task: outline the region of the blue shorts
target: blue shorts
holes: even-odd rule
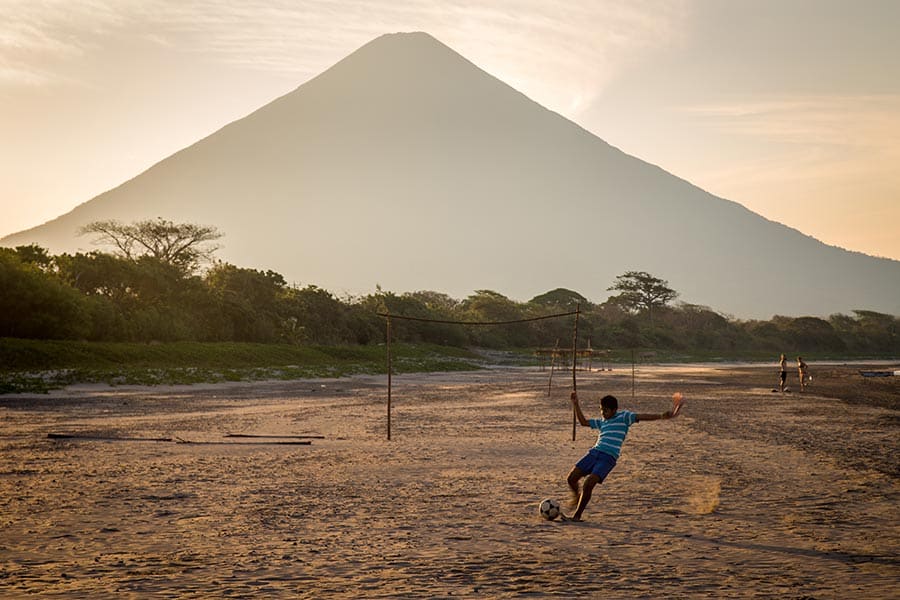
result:
[[[615,466],[617,461],[615,457],[596,449],[591,449],[582,459],[577,462],[575,466],[585,474],[593,474],[600,478],[601,483],[605,479]]]

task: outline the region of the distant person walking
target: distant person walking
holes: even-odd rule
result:
[[[787,366],[786,356],[782,353],[780,356],[780,390],[783,394],[786,390]]]
[[[797,358],[798,368],[798,373],[800,384],[800,393],[804,390],[809,381],[811,381],[811,376],[809,375],[808,368],[807,364],[803,361],[802,357],[798,356]]]

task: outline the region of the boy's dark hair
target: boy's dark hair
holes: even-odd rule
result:
[[[614,411],[618,410],[618,401],[614,396],[610,395],[606,395],[600,400],[601,407],[610,409]]]

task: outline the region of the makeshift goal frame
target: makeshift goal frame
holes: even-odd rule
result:
[[[392,314],[388,312],[378,312],[378,316],[384,317],[386,321],[386,351],[387,373],[387,406],[386,429],[388,442],[392,439],[391,427],[392,417],[392,382],[391,323],[392,319],[405,320],[423,322],[475,326],[488,326],[507,325],[526,322],[530,322],[563,317],[574,316],[572,355],[572,390],[577,392],[577,382],[576,375],[578,324],[580,312],[580,304],[576,304],[576,310],[568,312],[529,318],[505,321],[460,321],[433,319]],[[572,432],[572,440],[575,441],[577,420],[573,407]]]

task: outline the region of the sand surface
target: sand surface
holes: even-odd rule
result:
[[[580,428],[572,442],[571,375],[536,369],[497,369],[472,373],[393,376],[392,441],[386,439],[386,377],[166,388],[73,387],[49,395],[0,397],[0,597],[183,598],[899,598],[900,593],[900,378],[864,382],[852,368],[820,370],[808,393],[772,394],[776,368],[640,367],[632,386],[631,368],[576,374],[587,416],[599,416],[598,398],[607,392],[617,395],[623,408],[656,413],[670,406],[672,392],[682,391],[688,400],[682,416],[675,420],[639,423],[632,428],[616,470],[596,491],[583,523],[546,522],[536,514],[540,499],[566,499],[565,475],[596,439],[591,430]],[[224,434],[319,435],[310,445],[274,444],[294,438],[228,438]],[[50,433],[129,439],[47,439]],[[192,443],[141,441],[134,438],[168,438]],[[827,397],[831,385],[851,401]]]

